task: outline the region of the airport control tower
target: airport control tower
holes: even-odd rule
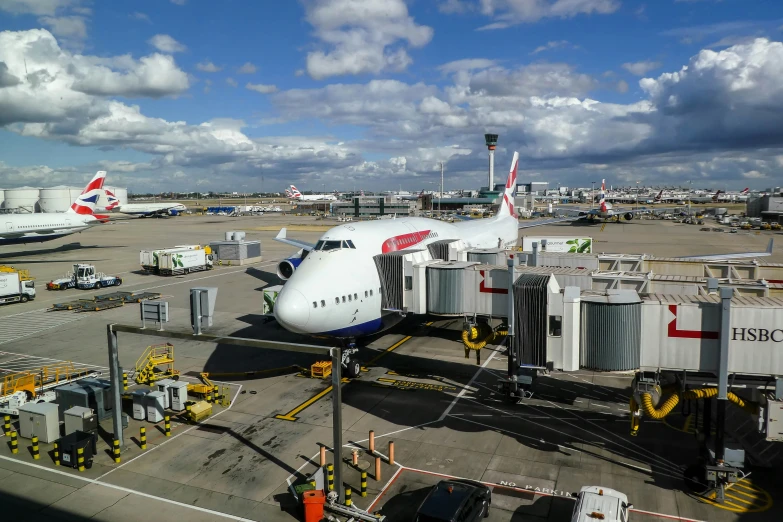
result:
[[[494,191],[494,153],[498,139],[498,134],[485,134],[485,140],[489,153],[489,170],[488,191]]]

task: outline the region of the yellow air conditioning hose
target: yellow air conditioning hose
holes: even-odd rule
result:
[[[642,409],[647,416],[654,419],[662,419],[668,415],[677,405],[681,399],[686,400],[694,400],[711,398],[717,396],[718,392],[718,388],[706,388],[686,391],[680,394],[674,394],[670,396],[657,408],[653,407],[651,395],[648,393],[641,393]],[[754,414],[758,413],[758,404],[742,399],[730,391],[727,396],[728,400],[749,413]],[[632,407],[635,401],[632,400]]]
[[[493,331],[488,324],[479,324],[468,329],[464,329],[462,333],[462,339],[465,347],[474,350],[480,350],[497,338],[507,335],[507,330],[501,330]]]

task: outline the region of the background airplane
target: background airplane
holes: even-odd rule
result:
[[[291,199],[299,201],[335,201],[338,199],[335,195],[329,194],[321,194],[303,195],[294,185],[290,185]]]
[[[68,211],[64,213],[10,214],[3,215],[2,221],[5,225],[0,225],[0,245],[35,243],[48,241],[85,230],[108,220],[108,216],[94,214],[97,202],[103,191],[103,186],[106,175],[106,171],[99,171],[76,199]]]
[[[158,216],[175,216],[182,212],[187,211],[185,205],[176,202],[166,203],[140,203],[120,205],[119,201],[111,191],[106,190],[105,194],[108,202],[104,210],[113,211],[128,215],[134,215],[143,217]]]

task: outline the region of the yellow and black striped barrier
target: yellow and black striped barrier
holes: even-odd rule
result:
[[[206,395],[205,399],[207,403],[212,403],[212,389],[210,388]]]
[[[352,492],[350,487],[345,487],[345,506],[352,506],[351,494]]]
[[[54,447],[53,452],[54,462],[57,467],[58,465],[59,467],[60,463],[59,444],[56,442],[54,442]]]
[[[37,436],[33,436],[31,440],[32,446],[31,445],[32,455],[34,460],[40,460],[39,440]]]
[[[171,436],[171,429],[170,416],[166,415],[164,418],[164,428],[166,438]]]
[[[144,426],[140,427],[140,434],[139,441],[140,449],[145,450],[147,446],[146,428]]]
[[[80,472],[84,472],[85,470],[85,466],[84,449],[82,448],[77,448],[77,461],[78,471]]]
[[[12,431],[10,435],[10,446],[12,454],[17,454],[18,452],[18,434],[16,431]]]
[[[120,443],[118,439],[114,439],[113,442],[113,454],[114,462],[118,464],[119,464],[121,460],[120,447]]]
[[[10,415],[5,415],[4,418],[4,427],[3,425],[5,437],[6,436],[10,436],[11,430],[11,424]]]
[[[366,498],[367,494],[367,472],[363,470],[361,473],[361,496]]]
[[[333,491],[334,489],[334,468],[333,464],[329,463],[331,464],[327,464],[326,468],[327,472],[327,477],[328,491]]]
[[[127,391],[128,387],[128,379],[127,372],[123,372],[122,374],[123,390],[126,391]]]

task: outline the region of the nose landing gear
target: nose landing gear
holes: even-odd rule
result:
[[[344,344],[341,355],[341,363],[348,377],[354,379],[360,375],[361,369],[361,365],[359,359],[355,355],[359,352],[358,348],[352,339]]]

